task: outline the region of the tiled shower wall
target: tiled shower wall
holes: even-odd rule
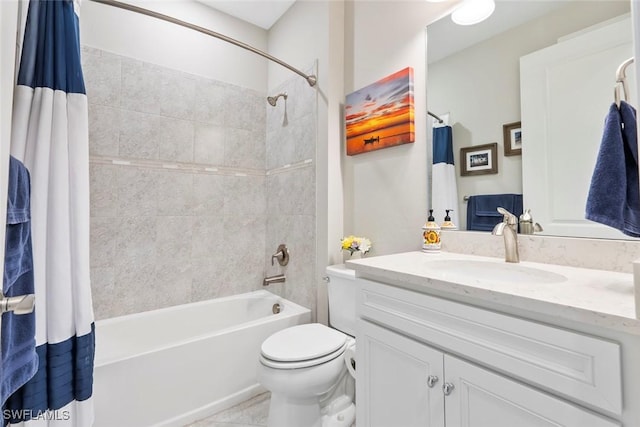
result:
[[[265,155],[266,103],[264,94],[85,47],[82,54],[89,106],[91,193],[91,275],[95,314],[98,319],[260,289],[265,272],[264,262],[267,216]]]
[[[82,56],[89,106],[91,193],[91,278],[96,320],[260,289],[265,275],[286,273],[286,284],[272,286],[270,290],[307,307],[315,308],[315,187],[316,91],[295,75],[279,89],[287,92],[287,124],[283,126],[284,104],[282,97],[275,108],[268,105],[264,94],[232,85],[183,73],[84,46]],[[280,242],[290,247],[291,261],[287,267],[271,266],[270,257]]]
[[[316,178],[317,98],[317,91],[309,86],[303,78],[294,76],[270,94],[286,92],[288,96],[286,103],[280,98],[275,108],[268,105],[266,119],[267,126],[266,139],[266,197],[267,203],[266,242],[266,271],[268,275],[283,273],[287,276],[285,284],[272,284],[269,290],[315,311],[316,305],[316,286],[317,280],[315,272],[316,256],[316,217],[315,213],[316,199]],[[278,265],[271,266],[270,258],[280,243],[286,243],[290,252],[290,263],[285,268]],[[305,72],[315,74],[315,66]],[[287,121],[286,126],[283,122],[285,116],[285,104]]]

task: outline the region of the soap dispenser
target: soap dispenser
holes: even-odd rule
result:
[[[449,212],[450,212],[454,211],[451,209],[447,209],[449,210],[445,210],[446,214],[445,218],[444,216],[444,221],[441,227],[443,230],[446,229],[454,230],[458,227],[453,223],[449,214]]]
[[[440,235],[441,227],[435,222],[435,218],[433,216],[433,209],[429,209],[429,216],[426,222],[422,228],[423,232],[423,242],[422,251],[429,253],[439,252],[441,248],[441,244]]]

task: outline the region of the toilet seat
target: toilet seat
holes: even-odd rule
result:
[[[260,363],[270,368],[283,370],[290,369],[299,369],[317,366],[328,362],[343,355],[347,346],[346,344],[337,351],[319,358],[300,361],[282,362],[274,361],[261,354],[260,357]]]
[[[260,360],[263,365],[278,369],[297,369],[320,365],[336,358],[343,354],[347,346],[348,338],[345,334],[320,324],[315,323],[296,326],[279,331],[268,338],[262,343]]]

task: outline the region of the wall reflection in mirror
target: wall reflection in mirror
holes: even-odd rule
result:
[[[633,54],[629,1],[498,1],[494,14],[483,23],[466,27],[458,26],[446,17],[427,27],[427,101],[429,111],[447,117],[452,128],[458,199],[459,228],[467,230],[465,196],[491,194],[523,194],[524,209],[531,209],[533,220],[542,224],[547,235],[621,239],[626,237],[617,230],[584,220],[586,200],[602,135],[604,118],[613,102],[616,68]],[[476,176],[461,176],[460,148],[498,142],[498,173]],[[521,155],[504,144],[503,126],[521,122]],[[630,104],[636,105],[632,66],[627,73],[631,90]]]

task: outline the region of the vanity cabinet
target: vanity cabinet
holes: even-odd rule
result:
[[[358,389],[357,394],[357,425],[369,427],[444,427],[444,396],[442,389],[444,375],[443,362],[443,353],[420,343],[365,321],[361,321],[358,325],[357,345],[358,365],[356,385]]]
[[[359,278],[360,288],[358,296],[357,358],[357,418],[359,427],[459,427],[520,427],[537,426],[612,427],[622,425],[615,419],[621,412],[622,406],[619,344],[613,342],[455,302]]]

